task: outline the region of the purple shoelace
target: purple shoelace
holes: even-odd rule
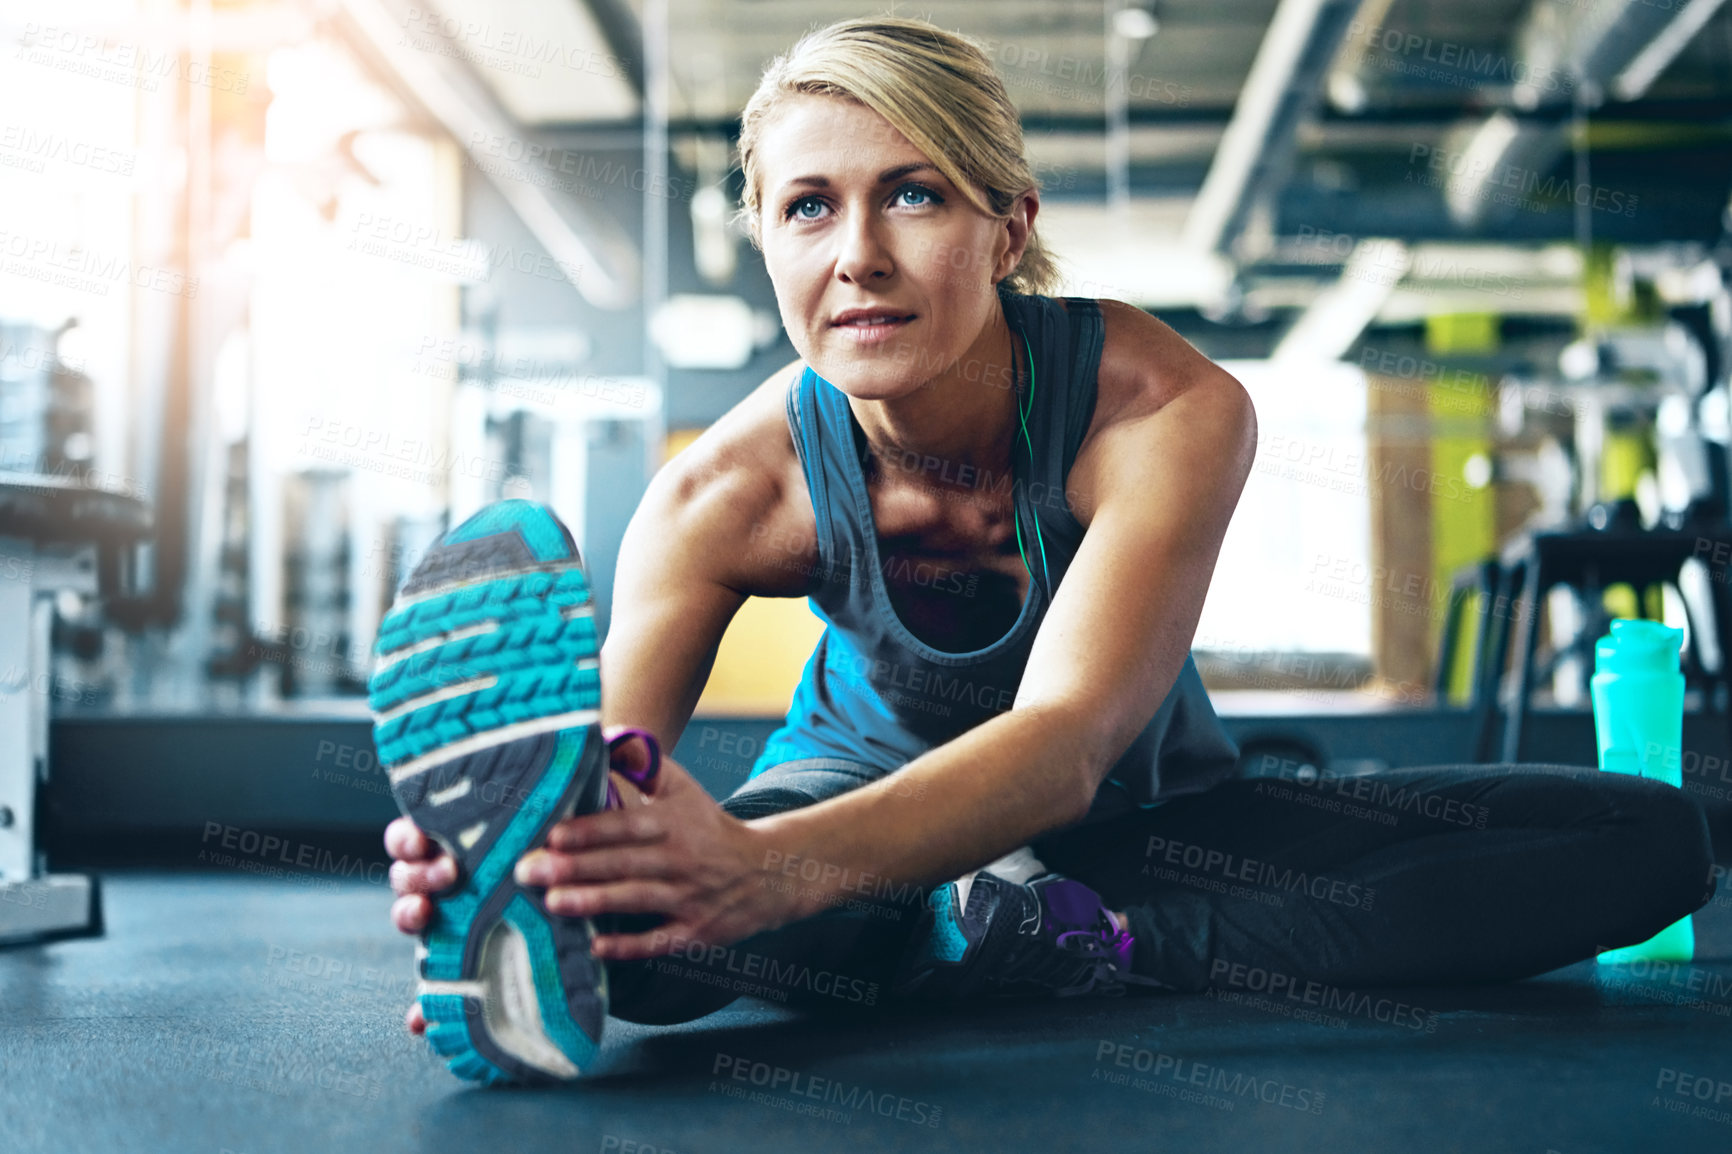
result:
[[[1059,931],[1054,941],[1062,949],[1081,954],[1099,956],[1120,974],[1129,974],[1135,939],[1126,929],[1116,927],[1096,892],[1080,882],[1063,877],[1040,888],[1040,899],[1055,926],[1073,926],[1078,928]]]

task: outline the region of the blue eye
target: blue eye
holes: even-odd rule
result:
[[[907,207],[918,207],[930,204],[942,203],[942,199],[932,190],[921,185],[911,184],[898,189],[896,195],[900,203]],[[917,202],[911,204],[900,199],[911,194],[919,198]]]
[[[808,208],[822,209],[825,205],[816,197],[802,197],[789,205],[785,215],[789,219],[812,220],[818,219],[818,215],[814,213],[809,213],[804,210]]]

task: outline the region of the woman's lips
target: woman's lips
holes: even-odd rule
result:
[[[916,318],[912,315],[893,316],[882,315],[856,320],[833,323],[831,327],[859,343],[872,343],[885,339]]]

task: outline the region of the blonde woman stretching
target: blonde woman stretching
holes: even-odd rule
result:
[[[659,474],[623,539],[610,634],[597,662],[586,581],[569,533],[545,507],[502,501],[446,535],[421,564],[383,628],[372,697],[379,748],[406,816],[388,829],[399,929],[422,935],[421,992],[408,1017],[460,1075],[479,1079],[573,1077],[592,1061],[606,1013],[643,1023],[689,1020],[746,993],[823,1005],[873,1005],[893,997],[1033,996],[1217,987],[1283,991],[1521,978],[1644,939],[1712,894],[1704,815],[1681,791],[1640,779],[1552,767],[1475,766],[1401,770],[1353,786],[1353,806],[1304,783],[1232,779],[1236,751],[1215,717],[1188,651],[1219,548],[1254,455],[1256,419],[1242,387],[1155,319],[1123,303],[1039,296],[1055,278],[1035,228],[1040,200],[1005,88],[973,43],[918,20],[850,20],[810,35],[771,65],[743,114],[744,216],[763,255],[798,361],[777,372]],[[743,786],[719,805],[659,751],[684,731],[729,621],[747,597],[807,597],[827,626],[785,719]]]

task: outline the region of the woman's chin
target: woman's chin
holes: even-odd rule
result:
[[[895,399],[918,391],[925,382],[910,375],[907,363],[891,364],[876,358],[844,355],[809,358],[807,362],[819,376],[853,399],[878,401]]]
[[[919,392],[924,382],[900,377],[891,377],[881,373],[861,372],[859,366],[839,368],[834,376],[815,365],[814,370],[821,377],[851,399],[866,401],[886,401],[898,399]]]

